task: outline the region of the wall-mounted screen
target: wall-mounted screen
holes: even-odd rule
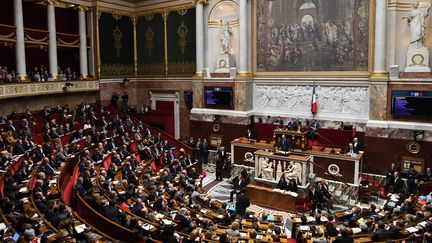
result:
[[[205,104],[207,108],[226,109],[232,109],[233,92],[232,87],[220,87],[208,86],[204,88]]]
[[[392,93],[392,114],[396,116],[432,116],[432,91],[415,91],[397,90],[393,90]]]

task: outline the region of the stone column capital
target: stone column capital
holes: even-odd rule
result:
[[[207,5],[208,4],[208,0],[192,0],[192,3],[195,5],[200,4]]]
[[[88,11],[88,7],[84,6],[77,6],[74,8],[78,11]]]

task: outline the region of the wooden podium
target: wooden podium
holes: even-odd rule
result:
[[[282,135],[285,135],[287,139],[290,139],[292,149],[296,149],[307,150],[308,142],[308,137],[309,131],[305,131],[303,132],[299,131],[287,130],[280,129],[276,129],[275,128],[273,137],[274,137],[275,146],[277,146],[280,139]]]

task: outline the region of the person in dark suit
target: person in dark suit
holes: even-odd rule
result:
[[[244,190],[241,190],[239,196],[237,197],[236,208],[236,214],[241,215],[239,216],[244,216],[246,212],[246,210],[250,205],[250,200],[246,194],[245,192],[245,188]]]
[[[78,177],[76,186],[75,187],[78,192],[80,195],[80,196],[84,197],[86,195],[86,191],[83,185],[84,181],[83,177],[79,176],[81,177]]]
[[[225,153],[224,147],[220,147],[219,151],[217,152],[216,165],[216,180],[223,180],[223,169],[228,157],[226,151]]]
[[[385,224],[383,221],[379,221],[376,225],[376,229],[372,234],[371,238],[373,242],[381,241],[385,241],[392,238],[393,232],[385,229]]]
[[[393,185],[392,183],[392,188],[391,192],[394,193],[398,193],[404,191],[405,187],[405,183],[404,182],[400,176],[398,171],[397,170],[394,174],[395,179],[394,180]]]
[[[409,195],[414,194],[416,193],[417,189],[416,185],[416,181],[418,177],[418,175],[414,168],[414,165],[412,164],[410,164],[409,169],[407,173],[407,192]]]
[[[234,194],[238,194],[237,195],[241,192],[239,191],[245,190],[247,183],[246,184],[246,179],[241,175],[240,175],[236,177],[235,176],[233,184],[235,189],[230,192],[230,202],[233,202],[233,198]]]
[[[25,149],[23,145],[23,143],[21,139],[20,138],[15,146],[14,153],[14,155],[19,155],[24,154],[26,150]]]
[[[354,150],[353,143],[349,143],[348,145],[349,146],[345,148],[344,151],[345,154],[351,154],[356,153]]]
[[[431,168],[428,167],[426,170],[425,174],[424,174],[422,179],[424,182],[428,182],[432,181],[432,175]]]
[[[202,141],[200,149],[201,157],[202,155],[201,161],[205,164],[209,163],[208,162],[209,150],[209,145],[205,137]]]
[[[278,149],[285,152],[289,152],[291,149],[291,145],[289,139],[287,139],[285,135],[282,135],[281,139],[279,140]]]
[[[319,189],[318,189],[315,184],[311,185],[308,191],[308,194],[309,198],[312,202],[312,206],[311,209],[313,213],[319,206],[321,202],[321,197]]]
[[[386,185],[385,183],[386,192],[390,192],[393,184],[395,180],[394,173],[396,172],[396,168],[395,163],[392,163],[390,167],[390,168],[387,169],[386,174]]]
[[[363,149],[357,137],[354,137],[353,140],[353,145],[354,153],[359,153],[359,151],[363,151]]]
[[[341,226],[340,230],[341,236],[336,237],[336,239],[332,242],[335,243],[354,243],[353,233],[351,228],[347,228],[343,227],[343,229]]]
[[[255,137],[251,130],[252,129],[247,129],[246,135],[246,139],[250,140],[255,139]]]

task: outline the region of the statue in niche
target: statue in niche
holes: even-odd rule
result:
[[[230,27],[228,22],[225,20],[221,20],[220,39],[222,47],[222,53],[220,54],[226,54],[230,55],[231,54],[232,36],[233,35],[231,27]]]
[[[301,173],[301,167],[300,163],[297,163],[293,161],[290,161],[290,163],[286,171],[285,170],[285,175],[287,180],[290,179],[294,179],[298,181],[301,181],[302,178]]]
[[[265,158],[262,162],[262,166],[261,173],[263,179],[270,180],[274,180],[273,175],[274,170],[273,169],[272,167],[273,163],[269,161],[269,158]]]
[[[410,44],[411,44],[410,48],[419,48],[423,46],[425,34],[425,19],[429,14],[430,4],[426,5],[428,6],[424,8],[419,8],[419,2],[415,2],[413,5],[414,8],[411,12],[408,17],[404,17],[403,19],[407,19],[410,29]]]

